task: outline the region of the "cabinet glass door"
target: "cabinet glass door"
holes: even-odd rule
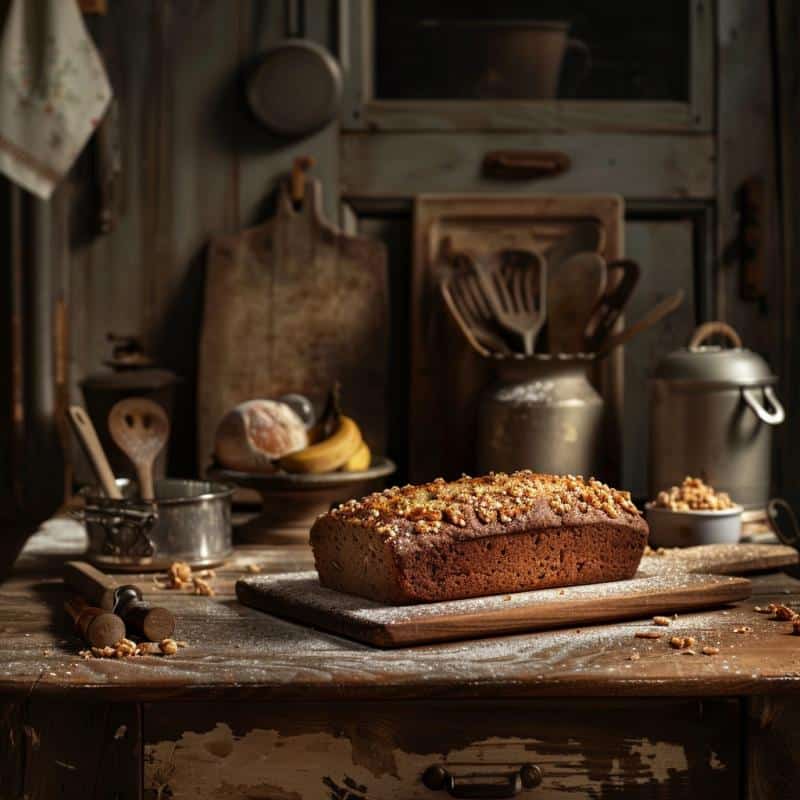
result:
[[[558,127],[624,130],[710,130],[713,92],[713,21],[709,0],[644,3],[638,0],[506,0],[454,2],[450,0],[405,0],[401,3],[354,0],[344,4],[342,47],[346,78],[343,124],[347,129],[544,129]]]

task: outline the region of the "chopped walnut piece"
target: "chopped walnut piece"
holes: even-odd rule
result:
[[[668,626],[671,624],[671,620],[667,617],[663,616],[655,616],[652,621],[654,625],[661,626]]]
[[[194,585],[193,594],[198,595],[207,596],[211,597],[215,595],[215,591],[208,582],[200,578],[193,578],[193,587]]]
[[[790,621],[799,615],[794,610],[784,605],[777,605],[774,611],[775,619],[782,621]]]
[[[692,647],[695,643],[695,639],[690,636],[683,637],[677,636],[673,636],[669,642],[671,647],[682,650]]]
[[[180,588],[185,584],[190,582],[192,577],[192,570],[190,565],[185,562],[173,562],[167,570],[167,576],[172,588]]]
[[[166,655],[174,655],[178,650],[178,644],[172,638],[168,638],[163,640],[159,643],[160,650]]]
[[[707,645],[702,648],[701,653],[708,656],[716,655],[720,652],[718,647],[712,646]]]
[[[659,632],[654,631],[642,630],[634,633],[635,638],[648,639],[657,639],[661,638],[663,634]]]

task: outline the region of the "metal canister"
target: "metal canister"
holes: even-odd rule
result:
[[[480,473],[492,470],[509,471],[524,469],[557,474],[601,475],[604,401],[589,381],[588,371],[593,361],[590,356],[565,356],[538,354],[530,356],[495,357],[496,381],[483,392],[478,412],[477,467]]]
[[[713,322],[700,326],[694,333],[688,346],[666,356],[657,367],[651,380],[650,458],[649,485],[651,497],[661,490],[680,483],[688,475],[702,478],[717,489],[728,492],[734,501],[748,508],[765,507],[770,495],[773,427],[784,421],[785,412],[774,390],[777,379],[761,356],[743,347],[739,334],[725,323]],[[720,334],[729,340],[733,347],[708,346],[703,344],[713,334]]]
[[[139,500],[136,484],[126,479],[118,479],[123,495],[122,501],[103,496],[99,487],[88,487],[81,491],[86,505],[80,514],[85,521],[89,542],[87,557],[98,566],[119,571],[164,570],[175,561],[184,561],[195,567],[213,566],[225,560],[232,553],[231,500],[233,487],[223,483],[164,478],[155,482],[155,500],[151,502]]]

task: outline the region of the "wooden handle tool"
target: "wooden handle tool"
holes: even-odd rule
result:
[[[110,433],[115,443],[128,457],[136,468],[141,498],[148,501],[154,499],[153,467],[156,459],[166,445],[169,435],[169,419],[163,408],[153,401],[142,397],[130,397],[117,402],[109,412],[108,425]]]
[[[122,495],[103,449],[98,438],[95,428],[88,415],[80,406],[70,406],[68,410],[68,416],[78,439],[91,463],[97,477],[104,491],[108,497],[115,499],[121,499]]]
[[[101,648],[114,645],[125,637],[126,627],[122,619],[116,614],[88,604],[83,597],[77,595],[64,603],[65,610],[73,621],[75,630],[90,646]]]
[[[73,561],[66,563],[64,569],[64,579],[70,587],[87,599],[90,604],[107,611],[112,611],[122,619],[131,630],[150,641],[160,641],[171,636],[175,628],[175,618],[171,611],[162,607],[155,607],[143,600],[141,589],[134,585],[120,585],[111,577],[85,562]]]

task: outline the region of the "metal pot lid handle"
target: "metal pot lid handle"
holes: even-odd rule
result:
[[[767,514],[770,526],[781,542],[788,546],[800,549],[800,527],[793,510],[787,502],[780,498],[772,498],[767,505]]]
[[[694,332],[691,338],[688,346],[690,350],[697,348],[707,339],[714,334],[722,334],[728,338],[735,348],[742,348],[742,342],[741,338],[734,328],[726,323],[719,321],[712,321],[700,325]]]
[[[747,404],[762,422],[769,425],[778,425],[784,422],[785,418],[785,410],[771,387],[767,386],[763,388],[764,395],[771,407],[772,411],[765,407],[757,394],[758,389],[752,388],[746,388],[742,390],[744,399]]]

